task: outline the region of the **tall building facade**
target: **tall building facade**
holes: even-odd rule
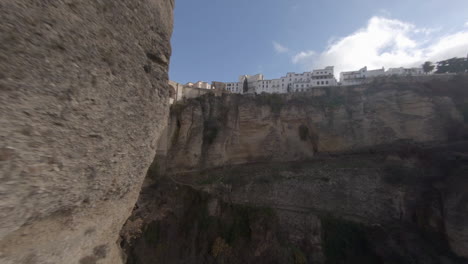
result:
[[[425,73],[421,67],[409,68],[402,68],[404,67],[396,68],[391,68],[386,71],[383,67],[380,69],[372,70],[368,70],[367,67],[363,67],[362,69],[355,71],[340,72],[340,85],[356,85],[361,84],[372,79],[376,77],[397,75],[402,76],[413,76],[422,75]]]
[[[338,84],[334,76],[334,67],[332,66],[325,67],[327,68],[314,70],[310,72],[296,73],[291,72],[280,78],[276,79],[265,80],[263,74],[252,75],[254,76],[244,75],[240,76],[238,82],[230,82],[226,83],[226,88],[229,92],[242,94],[245,93],[278,93],[303,92],[318,87],[335,86]],[[247,88],[244,92],[245,80],[247,80]]]

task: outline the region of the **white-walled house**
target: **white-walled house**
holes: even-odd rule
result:
[[[412,76],[419,75],[423,75],[424,73],[424,71],[422,67],[406,68],[401,67],[399,68],[391,68],[387,70],[386,75],[404,75],[408,76],[408,75]]]
[[[228,82],[224,84],[226,85],[226,87],[225,89],[230,92],[232,93],[236,93],[243,94],[243,84],[241,84],[238,82]]]
[[[199,81],[194,83],[190,82],[185,85],[192,88],[208,89],[211,89],[211,84],[210,84],[206,82]]]
[[[301,92],[309,90],[309,89],[317,87],[336,86],[337,82],[334,76],[334,67],[332,66],[325,67],[327,68],[314,70],[311,72],[306,72],[300,75],[298,75],[298,79],[291,84],[290,91],[293,92]]]
[[[343,72],[340,73],[340,79],[341,85],[355,85],[359,84],[364,83],[367,79],[386,75],[385,70],[382,66],[382,69],[371,70],[367,70],[367,66],[366,66],[357,71],[353,71]]]
[[[382,66],[382,69],[371,70],[367,70],[367,67],[365,67],[357,71],[340,72],[340,79],[341,85],[355,85],[363,83],[367,80],[371,78],[382,76],[390,76],[394,75],[405,76],[413,76],[422,75],[425,73],[421,67],[409,68],[402,68],[404,67],[396,68],[391,68],[386,71]]]
[[[174,81],[170,80],[168,82],[171,88],[170,97],[169,103],[172,104],[175,102],[186,99],[193,98],[203,95],[203,94],[212,93],[213,91],[211,84],[204,82],[199,81],[195,83],[190,82],[184,85]]]
[[[277,79],[265,80],[262,74],[253,75],[253,76],[245,75],[239,76],[239,82],[230,82],[226,83],[226,90],[227,90],[233,93],[243,93],[244,80],[247,78],[248,86],[248,93],[277,93],[300,92],[306,91],[315,87],[337,86],[337,82],[334,76],[334,66],[329,66],[323,69],[318,69],[311,72],[295,73],[291,72],[282,77]]]

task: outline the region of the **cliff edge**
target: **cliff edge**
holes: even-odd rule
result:
[[[117,239],[121,227],[131,212],[137,198],[145,174],[155,153],[157,140],[166,123],[168,112],[168,66],[171,53],[170,42],[173,24],[174,0],[70,1],[41,1],[17,0],[0,3],[0,140],[0,262],[5,264],[16,263],[122,263]]]

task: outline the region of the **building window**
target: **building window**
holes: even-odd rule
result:
[[[326,85],[327,84],[330,82],[326,81]]]

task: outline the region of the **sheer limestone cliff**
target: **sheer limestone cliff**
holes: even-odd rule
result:
[[[0,263],[51,263],[62,264],[121,263],[121,254],[118,245],[119,231],[134,207],[145,174],[155,153],[157,140],[166,123],[168,111],[167,69],[171,53],[170,40],[172,29],[174,0],[72,1],[43,1],[15,0],[0,3],[0,174]]]
[[[452,136],[453,126],[463,122],[463,118],[448,93],[435,96],[429,93],[435,88],[425,88],[426,84],[416,83],[384,83],[358,87],[337,87],[326,90],[325,94],[318,96],[309,94],[289,95],[278,95],[203,97],[185,104],[175,105],[171,114],[169,129],[165,140],[167,151],[167,168],[168,172],[190,171],[227,165],[271,161],[291,161],[311,158],[319,154],[355,151],[404,140],[418,142],[445,142]]]

